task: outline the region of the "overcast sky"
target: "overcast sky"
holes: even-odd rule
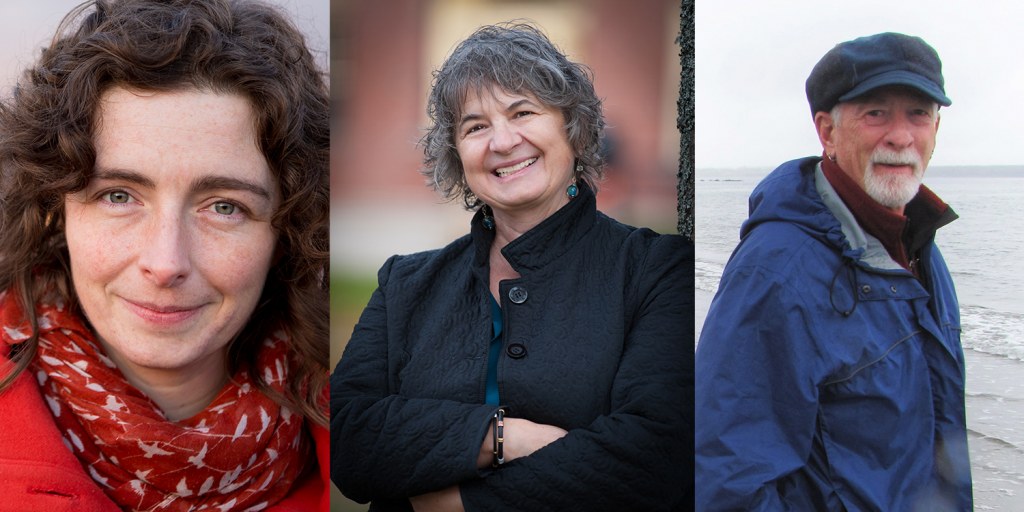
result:
[[[942,61],[947,93],[954,103],[944,109],[932,165],[977,165],[1024,164],[1024,38],[1019,34],[1024,20],[1024,3],[1008,0],[981,0],[971,3],[945,0],[871,1],[844,2],[813,0],[766,2],[760,0],[696,1],[696,163],[698,168],[771,167],[793,158],[821,153],[804,91],[804,82],[816,62],[837,43],[880,32],[893,31],[919,36],[936,49]]]

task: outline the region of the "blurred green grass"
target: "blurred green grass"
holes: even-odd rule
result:
[[[331,342],[331,369],[336,365],[360,315],[377,285],[376,273],[356,273],[332,272],[330,286]]]
[[[375,273],[360,274],[356,273],[332,272],[330,283],[331,341],[331,369],[337,364],[362,311],[377,285]],[[332,483],[331,496],[331,512],[363,512],[368,510],[368,505],[360,505],[345,498]]]

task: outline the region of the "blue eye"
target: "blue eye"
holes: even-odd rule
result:
[[[115,204],[125,204],[131,201],[131,195],[126,192],[117,190],[118,191],[111,191],[104,194],[103,198],[109,202]]]
[[[239,208],[234,204],[226,202],[218,202],[213,204],[213,211],[219,214],[229,216],[234,214]]]

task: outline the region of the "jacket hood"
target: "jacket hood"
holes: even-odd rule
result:
[[[877,271],[911,274],[891,258],[881,242],[861,228],[851,212],[825,177],[820,167],[821,157],[809,157],[784,163],[766,177],[753,191],[749,200],[749,217],[741,227],[741,240],[762,224],[773,222],[785,222],[796,227],[821,243],[836,250],[840,255],[842,263],[835,265],[828,287],[828,295],[833,309],[844,316],[849,316],[856,310],[859,300],[856,285],[855,266]]]
[[[743,239],[760,224],[771,222],[786,222],[796,226],[809,235],[841,251],[845,259],[860,260],[868,246],[867,240],[853,229],[846,229],[837,217],[842,217],[844,212],[852,220],[852,215],[825,180],[815,179],[821,157],[808,157],[787,162],[778,167],[756,186],[748,199],[749,217],[742,225],[740,234]]]

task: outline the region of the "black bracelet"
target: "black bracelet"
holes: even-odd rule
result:
[[[499,408],[493,418],[492,429],[493,447],[494,461],[491,467],[497,467],[505,463],[503,450],[504,434],[504,409]]]

